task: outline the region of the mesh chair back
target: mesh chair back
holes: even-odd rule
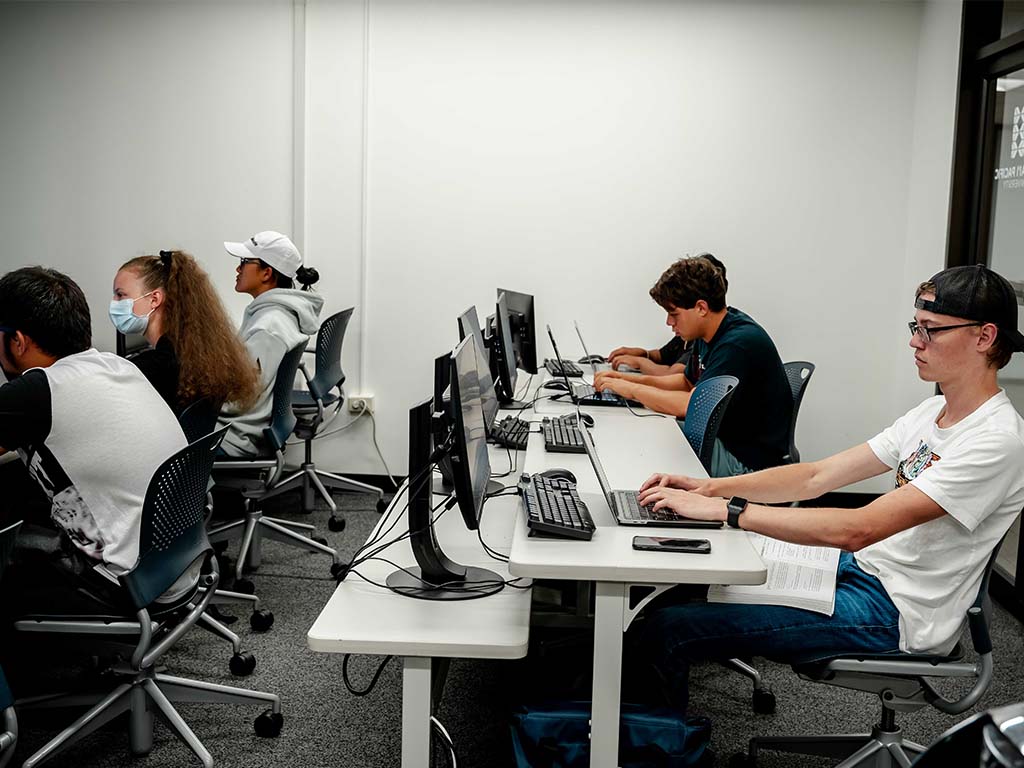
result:
[[[214,403],[208,396],[192,402],[179,416],[178,420],[188,442],[192,443],[210,433],[215,429],[220,408],[220,403]]]
[[[683,432],[706,471],[710,472],[712,452],[719,428],[726,409],[738,383],[738,378],[731,376],[715,376],[699,381],[690,398],[683,428]]]
[[[0,575],[2,575],[4,567],[9,561],[21,523],[20,521],[0,531]],[[0,714],[13,704],[13,697],[3,671],[0,667]]]
[[[131,571],[119,577],[137,610],[144,608],[169,589],[204,552],[210,549],[205,530],[205,509],[208,483],[216,452],[228,428],[224,427],[203,437],[174,454],[157,469],[148,487],[143,507],[138,561]]]
[[[283,450],[287,440],[295,428],[297,421],[292,409],[292,394],[295,380],[306,344],[301,343],[285,354],[279,366],[274,386],[270,426],[264,429],[264,437],[272,452],[276,453]]]
[[[309,383],[309,391],[316,400],[322,400],[335,386],[340,390],[346,378],[341,366],[341,352],[346,331],[355,308],[348,308],[325,319],[321,325],[317,335],[315,354],[315,374]]]
[[[787,463],[798,463],[800,459],[795,443],[795,438],[798,412],[808,383],[815,369],[815,365],[805,361],[795,361],[784,364],[785,373],[790,386],[793,402],[792,415],[789,436],[789,452],[786,459]]]

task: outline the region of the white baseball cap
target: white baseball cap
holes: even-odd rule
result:
[[[288,237],[276,231],[263,231],[252,236],[245,242],[224,242],[224,246],[228,253],[237,258],[253,258],[261,260],[282,274],[290,278],[295,279],[298,268],[302,266],[304,260],[296,247]]]

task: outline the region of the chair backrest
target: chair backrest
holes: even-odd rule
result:
[[[287,440],[294,430],[297,420],[292,409],[292,393],[295,386],[295,380],[305,348],[305,343],[301,343],[286,353],[280,363],[274,384],[270,425],[263,430],[264,438],[273,453],[277,453],[283,450]]]
[[[183,410],[178,419],[180,425],[188,442],[192,443],[210,433],[216,428],[217,420],[221,404],[215,403],[208,397],[204,397],[195,401]]]
[[[735,376],[716,376],[699,380],[690,398],[683,427],[683,432],[706,471],[710,471],[712,452],[721,422],[729,402],[739,382]]]
[[[337,386],[340,391],[346,377],[341,366],[341,352],[346,331],[354,311],[354,306],[335,314],[323,320],[317,335],[315,351],[315,374],[309,382],[309,390],[315,399],[322,400],[331,389]]]
[[[0,575],[2,575],[5,566],[9,561],[17,536],[18,529],[22,523],[20,521],[0,531]],[[3,672],[0,667],[0,714],[13,704],[13,697]],[[0,722],[0,728],[4,724]]]
[[[143,505],[138,559],[133,569],[119,577],[137,610],[145,608],[170,588],[210,546],[205,531],[207,488],[216,452],[228,428],[227,426],[208,434],[177,452],[159,466],[149,484]]]
[[[815,369],[815,365],[805,361],[794,361],[784,364],[785,373],[790,386],[793,404],[791,422],[789,434],[789,451],[786,457],[786,463],[796,463],[800,462],[799,453],[795,444],[795,438],[798,412],[808,383]]]

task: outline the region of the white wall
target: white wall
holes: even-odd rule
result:
[[[486,315],[497,284],[537,294],[539,323],[550,322],[570,355],[578,354],[570,320],[579,319],[591,345],[602,351],[618,343],[659,344],[668,337],[646,291],[672,258],[709,249],[729,266],[730,302],[750,312],[772,333],[784,359],[809,359],[819,366],[801,411],[801,454],[816,458],[872,435],[923,392],[905,347],[912,285],[943,266],[959,32],[958,3],[398,2],[309,0],[297,52],[305,70],[303,157],[291,165],[292,43],[290,3],[178,3],[0,6],[0,97],[16,99],[34,119],[3,117],[0,229],[20,247],[0,252],[0,268],[21,264],[15,253],[67,267],[88,286],[102,326],[108,276],[125,257],[164,246],[171,237],[218,265],[220,240],[271,226],[289,231],[292,175],[304,180],[300,208],[307,261],[320,268],[328,310],[360,305],[344,354],[349,391],[375,394],[379,439],[393,471],[404,471],[407,408],[430,391],[432,358],[457,341],[454,315],[473,302]],[[318,447],[318,463],[351,472],[381,472],[364,423]],[[135,153],[107,144],[111,127],[142,120],[146,129],[129,131]],[[187,69],[151,52],[187,39]],[[192,117],[180,131],[159,126],[170,104]],[[60,119],[74,100],[89,130]],[[71,183],[60,168],[69,162],[86,166]],[[110,211],[99,226],[86,204]],[[90,162],[106,146],[106,163]],[[55,144],[64,162],[50,162]],[[59,248],[74,237],[75,253]]]

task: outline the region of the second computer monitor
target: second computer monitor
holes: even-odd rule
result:
[[[511,344],[515,353],[517,366],[527,372],[534,375],[538,373],[537,365],[534,299],[532,295],[504,289],[498,288],[496,293],[500,296],[503,292],[506,299],[511,335]]]
[[[468,528],[475,530],[478,526],[490,473],[490,468],[486,438],[474,339],[470,336],[463,340],[452,353],[452,370],[450,386],[452,412],[454,419],[454,439],[451,454],[453,478],[458,505]]]
[[[505,294],[501,292],[497,299],[495,320],[495,339],[492,343],[491,351],[495,361],[496,377],[496,388],[500,402],[506,406],[514,401],[517,378],[517,367],[511,337],[511,331]]]
[[[499,405],[495,391],[494,382],[490,370],[487,353],[475,306],[471,306],[459,316],[458,322],[460,341],[472,335],[474,341],[479,378],[484,421],[488,428],[493,424],[499,409]]]

